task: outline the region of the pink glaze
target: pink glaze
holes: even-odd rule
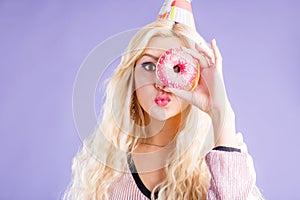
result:
[[[171,100],[167,94],[160,94],[156,96],[154,100],[155,103],[159,106],[163,107],[167,105]]]
[[[193,89],[198,81],[199,75],[198,67],[196,62],[192,56],[181,48],[175,48],[167,51],[162,55],[158,61],[156,70],[156,74],[159,81],[163,83],[165,86],[169,87],[182,89],[189,90]],[[179,71],[174,70],[174,66],[180,69]]]

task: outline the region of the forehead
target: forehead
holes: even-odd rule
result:
[[[169,49],[173,48],[177,48],[182,46],[186,46],[184,44],[179,38],[173,36],[171,37],[153,37],[149,42],[145,50],[144,54],[146,53],[150,53],[151,55],[155,55],[159,57],[160,55]]]

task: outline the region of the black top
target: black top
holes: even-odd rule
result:
[[[151,199],[151,191],[145,186],[140,178],[138,173],[137,172],[134,162],[131,156],[131,154],[128,154],[127,161],[132,175],[136,184],[139,189],[147,198]],[[158,192],[155,192],[154,194],[155,198],[156,200],[158,196]]]

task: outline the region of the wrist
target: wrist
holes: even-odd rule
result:
[[[216,109],[211,113],[212,115],[211,116],[214,133],[215,142],[215,146],[230,146],[234,147],[237,146],[236,139],[235,135],[236,135],[235,119],[235,115],[232,109],[231,108],[221,109]]]

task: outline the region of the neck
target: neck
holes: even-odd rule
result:
[[[181,116],[180,114],[168,119],[165,121],[161,121],[156,119],[150,118],[147,115],[146,121],[149,122],[146,129],[148,137],[144,139],[140,142],[143,143],[148,144],[156,146],[164,146],[170,144],[176,136],[178,132],[179,128],[181,124]]]

